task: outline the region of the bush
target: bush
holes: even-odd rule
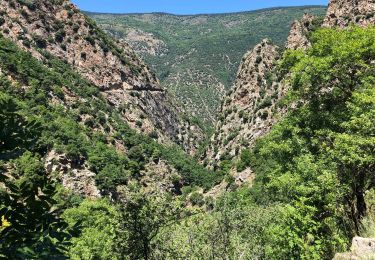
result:
[[[248,149],[244,149],[241,153],[240,159],[238,163],[237,164],[237,171],[240,172],[244,171],[247,168],[251,165],[251,151]]]
[[[257,110],[259,110],[272,106],[272,98],[269,96],[267,97],[261,102],[257,108]]]
[[[91,36],[86,36],[85,39],[87,41],[93,46],[95,46],[95,39]]]
[[[32,47],[31,46],[31,41],[29,39],[25,38],[26,39],[22,39],[24,40],[22,41],[24,46],[28,48]]]
[[[0,26],[1,26],[5,23],[5,19],[2,17],[0,17]]]
[[[28,18],[28,14],[26,10],[22,9],[21,11],[21,15],[26,18]]]
[[[28,9],[33,11],[36,10],[36,5],[35,0],[16,0],[22,5],[24,5],[28,7]]]
[[[196,192],[194,192],[190,195],[189,200],[193,206],[198,206],[200,207],[204,205],[204,197],[202,193]]]
[[[61,43],[64,39],[65,35],[66,37],[66,32],[62,29],[60,29],[60,30],[56,32],[55,37],[55,39],[56,41]]]
[[[34,35],[34,40],[36,44],[37,47],[43,49],[47,47],[47,42],[42,36],[36,35],[35,37]]]
[[[136,122],[136,126],[140,128],[141,128],[143,124],[142,121],[138,120]]]
[[[76,33],[77,33],[80,27],[78,24],[74,24],[72,28],[72,30]]]
[[[149,135],[150,138],[154,139],[158,139],[159,136],[157,131],[153,130],[155,131],[152,131]]]
[[[134,146],[131,148],[130,149],[128,153],[128,157],[131,159],[135,160],[139,162],[144,160],[143,152],[143,148],[140,146]]]

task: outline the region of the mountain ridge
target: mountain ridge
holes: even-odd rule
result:
[[[0,10],[5,11],[3,28],[9,28],[4,36],[13,39],[21,48],[32,53],[34,57],[43,60],[48,60],[45,54],[55,56],[66,61],[75,68],[87,79],[97,86],[110,103],[115,107],[129,107],[124,112],[123,119],[128,122],[131,126],[139,131],[150,134],[154,131],[159,131],[160,140],[168,141],[168,139],[180,144],[193,153],[202,137],[197,135],[197,142],[188,140],[184,133],[189,132],[189,123],[182,118],[183,110],[175,104],[165,89],[161,87],[158,79],[146,64],[140,60],[127,44],[123,42],[114,41],[98,28],[95,23],[84,15],[72,3],[65,1],[57,1],[62,6],[58,7],[38,0],[29,3],[21,1],[13,4],[3,1]],[[38,20],[39,16],[45,17],[42,22]]]

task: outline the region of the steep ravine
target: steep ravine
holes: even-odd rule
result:
[[[214,125],[220,106],[220,101],[225,92],[230,90],[235,81],[235,77],[243,54],[266,37],[280,46],[287,38],[290,25],[295,19],[300,18],[305,12],[317,15],[322,15],[327,11],[325,6],[298,6],[296,7],[281,7],[236,13],[218,14],[176,15],[160,13],[142,14],[118,14],[86,13],[91,17],[108,33],[129,43],[138,54],[153,68],[160,79],[162,86],[172,92],[177,100],[182,103],[188,112],[209,124]]]

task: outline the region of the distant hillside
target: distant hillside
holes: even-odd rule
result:
[[[191,113],[210,122],[214,121],[221,97],[233,84],[240,61],[245,52],[253,47],[264,38],[269,38],[278,45],[283,46],[288,34],[292,22],[296,19],[300,19],[305,12],[316,15],[323,15],[327,8],[323,6],[305,6],[299,7],[266,9],[249,12],[227,14],[209,15],[179,16],[159,13],[151,14],[101,14],[87,13],[95,19],[103,29],[119,38],[125,39],[156,72],[162,83],[166,87],[184,104]]]

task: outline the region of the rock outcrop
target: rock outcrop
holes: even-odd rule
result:
[[[185,150],[194,153],[198,143],[202,136],[200,131],[190,132],[191,125],[184,121],[180,115],[183,111],[174,103],[164,89],[160,87],[159,82],[155,75],[137,56],[125,42],[115,42],[96,26],[96,24],[83,14],[72,4],[66,0],[42,1],[0,0],[0,29],[5,37],[12,39],[20,47],[29,52],[40,61],[47,61],[49,54],[65,61],[84,77],[100,89],[110,104],[117,108],[129,108],[123,110],[123,119],[134,128],[149,134],[155,131],[159,133],[160,141],[170,140],[184,146]]]
[[[314,20],[314,16],[307,14],[305,14],[302,19],[303,20],[296,20],[292,25],[290,33],[287,40],[286,47],[288,49],[292,49],[294,50],[299,48],[306,49],[312,46],[308,38],[309,29],[311,26]]]
[[[56,174],[58,179],[62,184],[66,188],[72,191],[76,194],[78,194],[88,198],[97,198],[101,197],[100,192],[96,186],[95,179],[95,173],[89,170],[87,166],[84,161],[77,162],[70,160],[67,156],[63,154],[59,154],[52,150],[46,155],[45,162],[45,167],[48,174]]]
[[[165,161],[161,160],[157,162],[150,162],[145,166],[145,170],[141,172],[140,182],[144,191],[147,193],[151,193],[156,191],[162,193],[168,192],[168,193],[181,195],[181,191],[182,183],[179,181],[182,179],[175,168],[170,165]]]
[[[370,238],[354,237],[352,241],[351,252],[345,253],[340,253],[336,254],[333,260],[375,260],[375,238]]]
[[[331,0],[329,4],[327,14],[325,18],[323,26],[326,27],[341,27],[341,28],[349,26],[351,24],[356,24],[362,26],[366,26],[371,24],[375,24],[375,2],[372,0]]]

